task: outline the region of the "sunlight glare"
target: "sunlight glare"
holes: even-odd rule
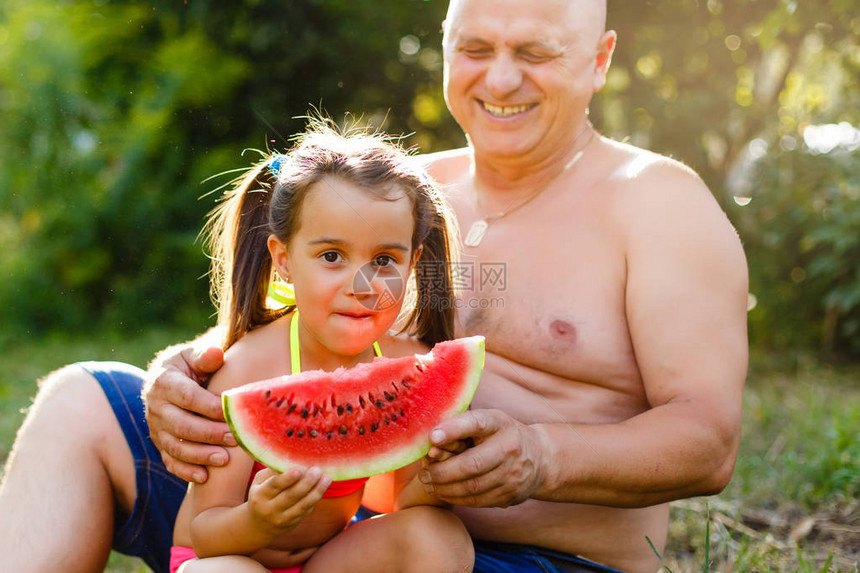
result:
[[[840,148],[851,152],[860,148],[860,130],[847,122],[835,124],[810,125],[803,130],[803,141],[811,154],[828,154]]]

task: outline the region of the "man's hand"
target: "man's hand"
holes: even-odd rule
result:
[[[539,429],[520,423],[500,410],[472,410],[444,422],[431,431],[431,442],[435,445],[428,456],[441,460],[426,465],[419,475],[425,491],[448,503],[476,507],[505,507],[517,504],[531,497],[542,483],[548,449]],[[448,453],[462,448],[454,444],[473,441],[474,446],[452,457]]]
[[[191,345],[173,347],[162,352],[155,360],[149,371],[149,378],[143,392],[147,420],[152,440],[159,449],[166,468],[171,472],[183,479],[200,483],[206,481],[208,474],[204,465],[225,465],[228,460],[228,453],[222,446],[235,446],[236,442],[225,423],[220,399],[205,389],[209,377],[223,365],[223,351],[216,347],[195,346]]]

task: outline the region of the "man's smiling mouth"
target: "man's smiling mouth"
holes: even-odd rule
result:
[[[495,117],[506,118],[522,113],[531,109],[538,104],[534,103],[508,106],[498,106],[481,101],[481,104],[485,110]]]

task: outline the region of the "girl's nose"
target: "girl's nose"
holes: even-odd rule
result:
[[[358,268],[355,272],[352,280],[348,286],[348,294],[358,299],[365,299],[375,295],[375,287],[374,283],[376,270],[372,265],[367,264]]]

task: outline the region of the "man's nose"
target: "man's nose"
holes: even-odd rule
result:
[[[492,95],[499,98],[502,98],[517,90],[521,86],[523,79],[523,74],[518,64],[510,54],[503,53],[496,56],[490,64],[486,74],[486,84]]]

